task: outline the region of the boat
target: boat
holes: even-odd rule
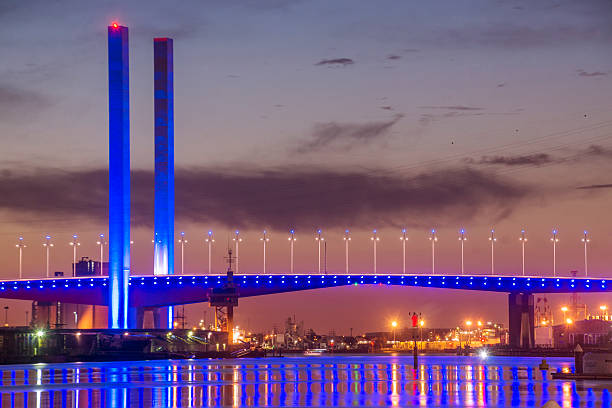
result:
[[[308,349],[304,351],[304,355],[307,356],[320,356],[324,354],[327,350],[325,349]]]

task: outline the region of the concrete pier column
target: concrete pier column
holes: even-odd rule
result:
[[[144,323],[144,316],[145,308],[141,307],[129,307],[129,327],[135,329],[143,329]]]
[[[508,298],[509,300],[509,346],[519,348],[533,348],[535,344],[534,298],[532,294],[528,293],[510,293]]]
[[[173,324],[173,309],[172,305],[167,307],[158,307],[153,310],[154,324],[155,329],[164,329],[168,328],[171,329]]]

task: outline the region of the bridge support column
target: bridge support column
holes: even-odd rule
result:
[[[129,328],[136,329],[142,329],[144,325],[144,318],[145,308],[141,307],[129,307]]]
[[[155,329],[171,329],[173,325],[173,320],[174,306],[169,306],[167,307],[158,307],[153,310],[154,324]]]
[[[535,335],[534,306],[534,298],[532,294],[528,293],[509,293],[509,346],[519,348],[533,348],[535,345],[534,333]]]

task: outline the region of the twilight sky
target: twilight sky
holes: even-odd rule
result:
[[[107,106],[106,25],[115,20],[130,28],[133,195],[133,273],[150,273],[152,267],[153,179],[153,36],[174,37],[175,63],[176,229],[187,231],[186,272],[197,273],[206,270],[205,231],[213,228],[217,240],[213,263],[217,272],[223,269],[223,254],[232,229],[240,228],[245,240],[240,252],[242,272],[258,272],[261,268],[261,229],[270,230],[269,270],[278,274],[288,270],[287,229],[297,229],[296,269],[304,272],[316,270],[315,228],[322,228],[328,244],[328,271],[344,270],[342,231],[351,228],[351,270],[358,274],[372,270],[371,230],[380,230],[378,271],[401,272],[400,228],[408,228],[408,272],[430,272],[429,228],[439,229],[436,263],[440,272],[457,273],[459,266],[458,228],[467,228],[466,269],[477,274],[490,272],[489,229],[497,229],[496,273],[520,273],[519,231],[524,226],[529,233],[527,269],[531,274],[552,273],[551,228],[560,228],[557,271],[584,270],[580,238],[585,227],[592,234],[588,271],[595,276],[612,276],[610,217],[612,140],[612,3],[608,1],[474,1],[450,2],[250,0],[235,1],[127,2],[29,1],[5,0],[0,7],[0,129],[0,254],[2,279],[17,275],[16,237],[22,233],[27,243],[24,268],[26,276],[42,276],[42,235],[55,236],[52,269],[68,271],[71,260],[70,235],[81,235],[80,255],[97,258],[96,235],[106,230],[108,137]],[[268,328],[294,313],[308,326],[320,330],[385,329],[389,320],[420,310],[434,326],[450,326],[467,317],[506,322],[505,295],[399,288],[344,288],[244,300],[237,312],[237,321],[257,329]],[[590,306],[607,301],[605,296],[583,297]],[[194,320],[199,320],[202,306],[190,306]],[[25,303],[0,301],[25,310]],[[556,296],[553,301],[560,305],[566,297]]]

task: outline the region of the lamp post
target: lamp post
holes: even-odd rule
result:
[[[208,233],[207,237],[205,241],[208,245],[208,274],[210,275],[212,272],[212,243],[215,242],[212,230],[209,230]]]
[[[561,309],[561,310],[563,313],[563,319],[565,322],[566,318],[566,314],[569,309],[567,308],[569,307],[563,306]]]
[[[373,272],[375,276],[377,273],[377,244],[380,239],[377,235],[377,231],[375,228],[373,231],[373,235],[371,239],[373,243]]]
[[[296,239],[295,235],[295,231],[293,228],[288,231],[290,235],[288,239],[290,244],[290,273],[293,274],[294,272],[294,243]]]
[[[584,264],[585,276],[588,276],[588,271],[587,252],[587,245],[590,241],[590,238],[588,234],[588,231],[584,230],[584,235],[582,239],[581,240],[584,244]]]
[[[100,246],[100,275],[103,275],[104,253],[104,245],[106,245],[105,237],[104,234],[99,234],[99,239],[96,244]]]
[[[349,273],[349,242],[351,239],[349,229],[346,229],[344,235],[343,239],[345,242],[345,271],[348,276]]]
[[[494,229],[491,229],[491,234],[489,238],[489,240],[491,243],[491,275],[494,275],[494,243],[496,242],[495,231]]]
[[[180,243],[181,247],[181,275],[185,274],[184,273],[184,249],[185,245],[188,241],[185,238],[185,232],[181,232],[180,234],[181,238],[177,241]]]
[[[321,229],[317,229],[315,237],[315,241],[317,241],[318,251],[318,273],[321,274],[321,242],[325,240],[324,239],[321,234],[322,234],[322,230]]]
[[[468,334],[467,347],[469,348],[471,344],[471,331],[472,321],[469,320],[465,322],[467,327]]]
[[[267,241],[268,243],[270,239],[268,238],[266,230],[265,231],[264,229],[262,238],[259,239],[263,242],[263,273],[265,276],[266,272],[266,251]]]
[[[396,338],[396,328],[398,324],[397,321],[392,321],[391,326],[392,326],[393,334],[393,342],[395,348]]]
[[[407,242],[406,230],[404,227],[402,230],[402,235],[400,239],[402,243],[402,274],[406,275],[406,240]]]
[[[556,274],[556,245],[559,240],[558,237],[558,231],[556,228],[552,230],[552,235],[551,240],[553,243],[553,275],[555,278]]]
[[[519,238],[520,243],[521,241],[522,251],[522,274],[524,277],[525,273],[525,244],[527,241],[526,233],[525,229],[521,229],[521,235]]]
[[[51,236],[46,234],[45,238],[45,242],[43,244],[44,249],[45,247],[46,257],[46,277],[50,277],[50,248],[54,246],[50,241],[51,241]]]
[[[77,276],[76,275],[76,267],[77,251],[77,247],[80,246],[80,242],[78,240],[78,236],[79,235],[75,234],[72,236],[73,240],[69,243],[73,248],[73,277]]]
[[[18,242],[16,245],[19,251],[19,265],[18,267],[19,279],[22,279],[22,268],[23,254],[23,250],[26,246],[24,242],[24,240],[22,236],[18,236]]]
[[[464,272],[464,243],[467,239],[465,230],[466,229],[462,228],[459,231],[459,239],[461,246],[461,273],[463,276]]]
[[[435,228],[431,230],[431,233],[429,239],[431,241],[432,245],[432,275],[435,275],[435,244],[438,240]]]
[[[239,270],[239,243],[242,242],[242,237],[241,239],[239,230],[236,230],[235,233],[233,240],[235,241],[235,262],[236,274],[238,274]]]

